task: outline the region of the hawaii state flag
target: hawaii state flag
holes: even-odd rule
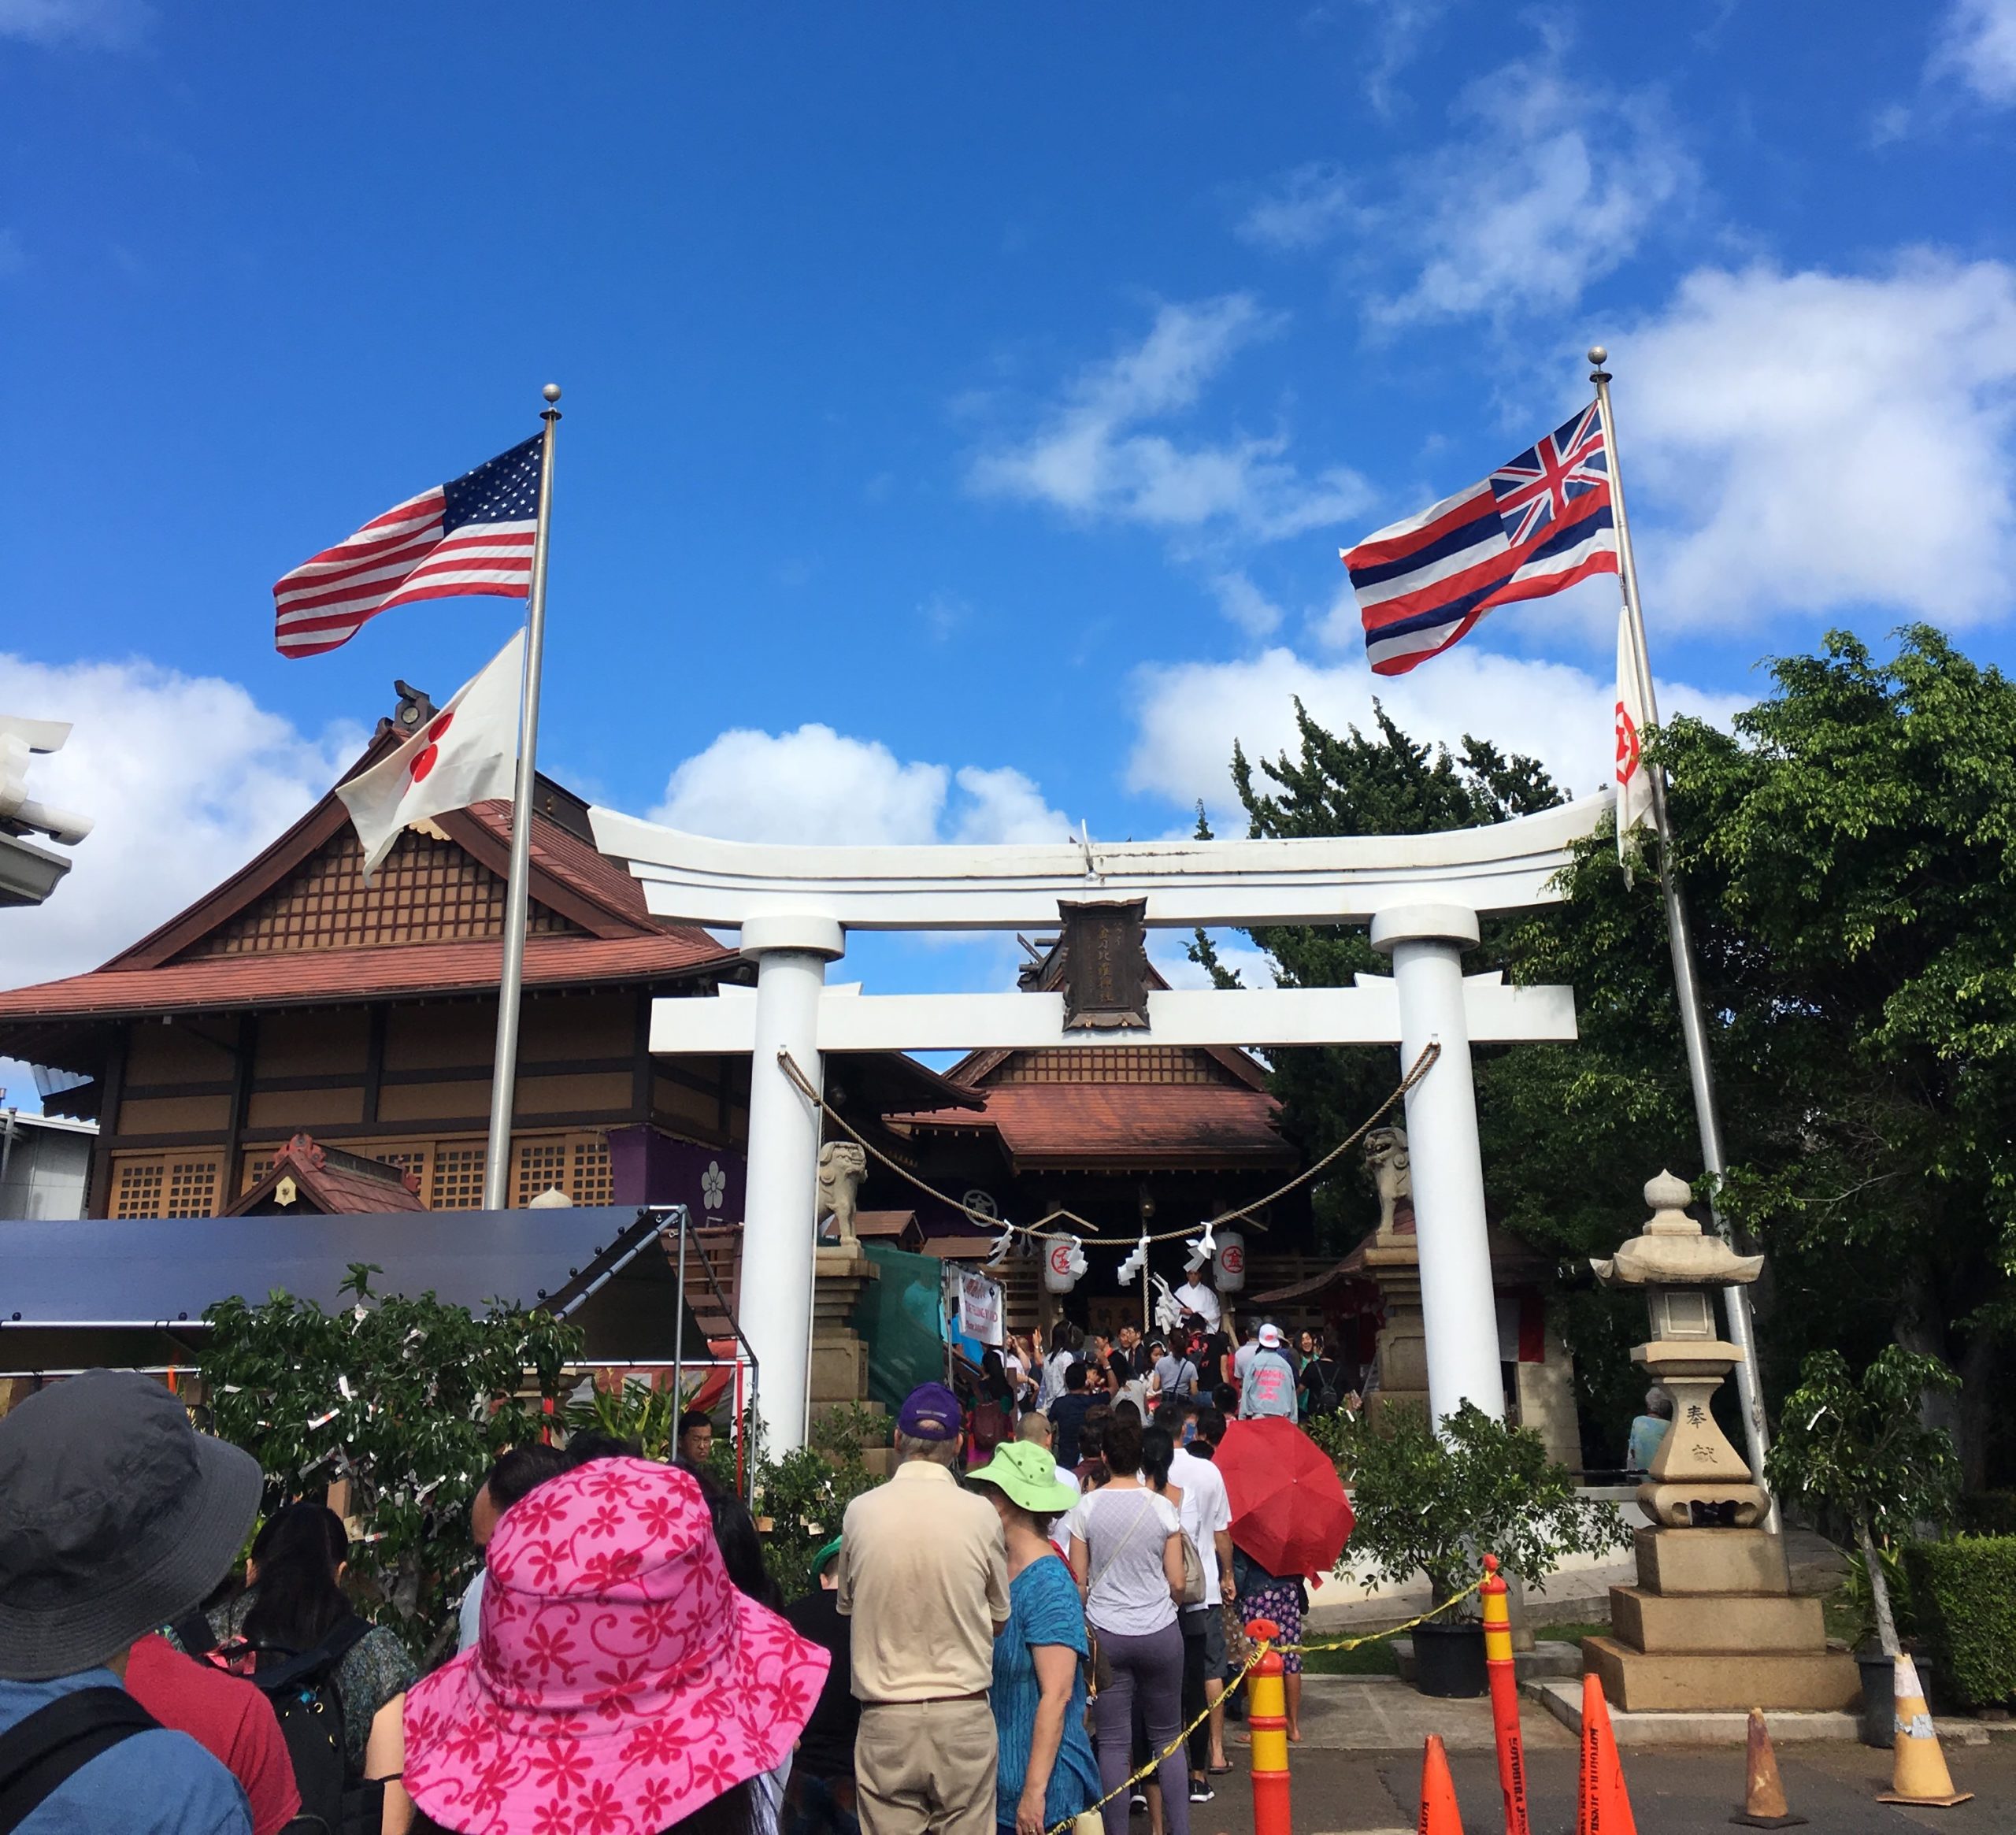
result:
[[[363,877],[367,886],[409,824],[482,801],[510,798],[514,792],[520,699],[525,638],[521,628],[494,658],[418,731],[378,763],[335,788],[350,814],[364,850]]]
[[[1360,607],[1369,661],[1375,674],[1403,674],[1459,641],[1496,605],[1551,595],[1597,573],[1618,570],[1606,448],[1598,407],[1594,404],[1475,485],[1341,552]]]

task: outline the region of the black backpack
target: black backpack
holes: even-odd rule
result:
[[[372,1628],[369,1622],[354,1614],[340,1621],[316,1645],[299,1653],[280,1647],[236,1642],[228,1648],[230,1657],[252,1656],[255,1666],[247,1677],[270,1701],[289,1753],[304,1820],[320,1822],[333,1835],[350,1826],[378,1826],[369,1807],[380,1798],[383,1788],[365,1785],[350,1773],[347,1759],[345,1717],[335,1679],[337,1669],[350,1649]],[[191,1655],[202,1654],[190,1637],[196,1629],[193,1618],[176,1632]],[[206,1622],[199,1640],[206,1649],[217,1646]]]
[[[135,1733],[158,1729],[159,1723],[123,1688],[94,1687],[66,1692],[22,1718],[0,1737],[0,1835],[7,1835],[62,1783],[98,1755]]]

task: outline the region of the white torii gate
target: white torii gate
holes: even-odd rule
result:
[[[650,1046],[655,1054],[751,1054],[751,1084],[740,1310],[763,1370],[767,1427],[784,1448],[802,1444],[810,1342],[819,1114],[783,1072],[783,1051],[821,1088],[825,1054],[841,1051],[1158,1044],[1235,1046],[1398,1044],[1403,1066],[1435,1041],[1441,1055],[1406,1096],[1432,1409],[1439,1419],[1468,1400],[1495,1416],[1503,1410],[1469,1045],[1474,1042],[1574,1039],[1573,989],[1506,987],[1497,975],[1464,977],[1460,958],[1478,939],[1478,916],[1558,901],[1555,877],[1609,804],[1605,795],[1490,827],[1411,836],[923,847],[779,846],[702,838],[598,807],[589,812],[598,848],[629,866],[654,914],[739,932],[742,953],[757,965],[757,988],[655,1003]],[[1373,947],[1392,957],[1392,977],[1359,976],[1348,989],[1151,992],[1147,1030],[1066,1029],[1062,994],[864,995],[857,987],[826,987],[826,965],[844,955],[847,930],[1014,930],[1055,925],[1062,903],[1144,899],[1146,924],[1166,928],[1370,922]]]

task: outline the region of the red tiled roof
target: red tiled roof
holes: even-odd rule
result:
[[[417,1177],[388,1164],[323,1147],[306,1134],[294,1136],[277,1152],[272,1166],[259,1181],[224,1213],[228,1215],[258,1214],[284,1177],[294,1177],[306,1208],[324,1214],[347,1215],[424,1211],[427,1207],[421,1198]]]
[[[920,1132],[992,1128],[1018,1167],[1080,1163],[1092,1158],[1129,1165],[1292,1164],[1299,1155],[1273,1125],[1277,1105],[1263,1092],[1228,1085],[1056,1084],[989,1085],[984,1114],[970,1117],[925,1114],[891,1118]]]
[[[542,871],[628,923],[699,942],[713,943],[704,930],[658,918],[648,912],[641,884],[628,871],[553,821],[536,815],[532,828],[532,856],[535,880]],[[506,800],[492,800],[470,806],[463,813],[502,849],[509,850],[510,806]]]
[[[484,940],[205,958],[149,969],[106,969],[0,993],[0,1021],[136,1016],[254,1006],[335,1003],[377,997],[495,991],[501,978],[502,943]],[[613,938],[541,936],[528,939],[524,966],[524,987],[631,982],[734,965],[739,957],[700,931],[667,931],[659,935]]]

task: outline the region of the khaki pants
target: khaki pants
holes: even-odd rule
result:
[[[859,1818],[866,1835],[995,1835],[998,1752],[995,1724],[989,1703],[984,1699],[865,1706],[854,1745]]]

